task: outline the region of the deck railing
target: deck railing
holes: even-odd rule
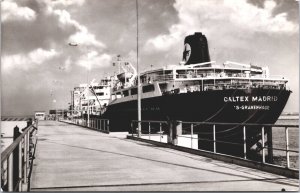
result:
[[[30,180],[34,157],[36,145],[37,140],[36,140],[35,136],[37,132],[38,122],[36,122],[27,126],[26,128],[22,129],[23,133],[18,132],[19,128],[15,126],[15,128],[14,139],[13,143],[4,150],[1,154],[1,189],[4,191],[30,191]]]
[[[299,146],[298,142],[299,130],[299,125],[250,124],[230,123],[195,122],[185,122],[179,121],[171,122],[147,120],[140,121],[141,127],[140,134],[138,128],[138,121],[134,120],[131,125],[132,130],[131,132],[132,136],[164,143],[170,143],[177,146],[181,146],[194,149],[204,150],[215,154],[221,152],[217,150],[225,145],[233,148],[237,147],[239,152],[238,154],[229,154],[229,155],[242,158],[246,160],[250,160],[260,162],[263,164],[267,163],[273,165],[278,165],[290,169],[294,169],[298,170],[298,164]],[[222,136],[227,132],[239,132],[240,139],[236,142],[222,139]],[[250,130],[254,128],[259,131],[256,141],[259,141],[253,145],[253,141],[247,137],[247,133],[252,131]],[[217,129],[225,126],[229,127],[226,131]],[[291,129],[293,140],[293,144],[291,144],[291,136],[288,134]],[[272,136],[272,132],[276,132],[278,136],[276,137]],[[199,143],[203,143],[204,141],[205,145],[201,147]],[[291,166],[291,156],[293,159],[293,163]],[[252,149],[250,153],[250,144],[251,142]],[[282,134],[278,134],[280,130]],[[273,154],[275,150],[277,153]]]

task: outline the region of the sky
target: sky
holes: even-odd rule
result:
[[[35,111],[46,111],[57,108],[66,108],[71,99],[71,90],[79,84],[93,79],[98,80],[117,71],[112,64],[118,54],[136,65],[137,36],[136,1],[132,0],[1,0],[2,39],[1,74],[1,115],[31,115]],[[139,56],[139,68],[143,71],[151,68],[157,68],[171,64],[177,64],[181,61],[184,37],[195,32],[201,32],[205,34],[208,40],[211,59],[220,63],[231,61],[269,67],[271,75],[282,75],[289,79],[289,87],[293,92],[284,111],[289,112],[299,112],[299,19],[298,2],[294,0],[138,0]],[[79,46],[68,46],[74,43]]]

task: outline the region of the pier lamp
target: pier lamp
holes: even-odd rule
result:
[[[55,120],[57,120],[57,112],[56,103],[56,99],[53,99],[52,103],[53,102],[54,103],[55,113]]]
[[[140,139],[141,135],[141,98],[140,77],[139,66],[139,62],[138,57],[139,51],[138,47],[139,49],[138,43],[139,39],[138,38],[139,33],[138,22],[138,0],[136,0],[136,11],[137,27],[137,32],[136,36],[137,40],[137,88],[138,100],[137,98],[138,106],[137,104],[138,108],[138,136]]]
[[[90,103],[89,105],[90,101],[88,95],[87,97],[87,125],[89,128],[90,122]],[[86,66],[87,70],[87,88],[89,92],[89,74],[90,64],[89,62]],[[81,45],[77,43],[73,43],[71,42],[67,44],[72,47],[77,47]],[[84,46],[85,50],[86,53],[87,51],[87,50]]]

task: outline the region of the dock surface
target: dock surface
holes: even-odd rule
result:
[[[91,130],[82,127],[60,122],[50,121],[41,121],[39,124],[37,150],[33,168],[31,186],[31,191],[142,191],[140,190],[149,191],[280,191],[284,189],[287,191],[299,191],[299,180],[277,175],[216,160],[171,149],[165,148],[142,142],[130,140],[125,138],[125,134],[115,133],[106,134]]]

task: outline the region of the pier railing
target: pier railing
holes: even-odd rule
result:
[[[299,144],[298,140],[299,134],[299,125],[285,125],[263,124],[251,124],[229,123],[196,122],[190,122],[174,121],[170,122],[162,121],[145,120],[138,122],[139,121],[133,120],[131,125],[132,131],[132,137],[135,137],[184,147],[209,152],[213,154],[226,154],[231,156],[253,161],[265,164],[277,165],[284,168],[299,170],[298,166]],[[239,138],[236,141],[226,140],[224,136],[230,137],[238,133]],[[257,137],[251,139],[246,136],[256,128]],[[141,131],[138,130],[138,123],[141,123]],[[220,130],[220,128],[227,125],[227,129]],[[222,148],[222,152],[218,150]],[[275,137],[273,133],[277,134]],[[291,138],[293,142],[291,144]]]
[[[19,133],[19,128],[17,127],[14,128],[14,139],[13,143],[4,150],[1,154],[1,189],[4,191],[14,192],[19,191],[30,191],[30,181],[36,145],[37,140],[36,140],[35,136],[37,132],[38,122],[30,123],[32,122],[27,122],[27,128],[22,129],[23,133]]]
[[[80,126],[87,127],[87,128],[103,132],[108,133],[109,133],[109,119],[108,119],[90,118],[89,120],[80,118],[72,118],[68,119],[62,119],[58,120],[61,121],[74,124]]]

